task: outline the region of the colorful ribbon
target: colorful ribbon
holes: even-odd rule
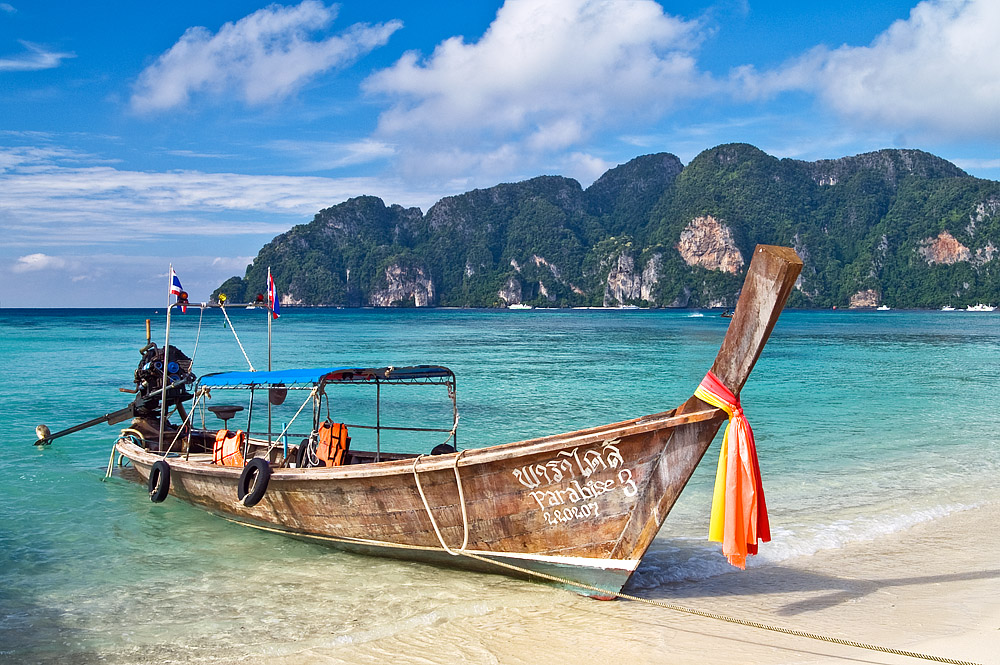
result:
[[[722,543],[723,552],[732,565],[745,569],[747,554],[757,554],[759,541],[770,542],[769,525],[752,429],[744,415],[739,400],[710,370],[695,392],[695,396],[711,405],[724,410],[729,417],[729,424],[725,430],[715,484],[709,531],[709,540]]]

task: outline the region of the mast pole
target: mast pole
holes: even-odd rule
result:
[[[267,327],[268,337],[268,372],[272,371],[272,332],[273,304],[271,296],[271,289],[272,279],[270,265],[267,272],[267,307],[266,314],[268,323]],[[272,431],[272,418],[271,387],[269,384],[268,389],[268,444],[271,445]]]
[[[271,352],[272,346],[272,330],[273,304],[271,301],[270,291],[271,279],[272,281],[270,265],[268,268],[268,280],[267,284],[268,292],[267,314],[268,326],[268,371],[272,371],[272,356]]]
[[[169,343],[172,306],[171,308],[170,298],[173,285],[172,277],[173,273],[172,262],[168,270],[168,283],[167,314],[165,332],[163,363],[163,369],[161,391],[161,402],[160,407],[161,411],[158,442],[158,450],[162,450],[163,446],[167,407],[166,402],[166,394],[168,382]]]

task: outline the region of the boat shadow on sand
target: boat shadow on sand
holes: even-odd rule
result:
[[[915,586],[925,586],[985,580],[1000,580],[1000,569],[967,571],[953,573],[899,577],[865,578],[831,575],[789,566],[774,565],[749,568],[741,575],[723,574],[710,579],[692,580],[664,583],[655,587],[630,589],[626,587],[625,591],[649,599],[669,602],[684,599],[715,599],[723,597],[740,597],[794,594],[797,600],[774,605],[774,613],[779,616],[798,616],[817,612],[856,601],[887,589]]]

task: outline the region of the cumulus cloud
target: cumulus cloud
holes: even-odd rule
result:
[[[5,13],[10,13],[12,14],[17,12],[16,8],[11,5],[7,3],[0,3],[0,11],[3,11]]]
[[[51,51],[39,45],[23,40],[18,41],[28,52],[20,55],[0,58],[0,71],[33,71],[56,68],[66,59],[76,57],[74,53],[66,53]]]
[[[134,109],[143,112],[166,110],[186,104],[194,93],[203,92],[216,95],[233,92],[249,104],[259,104],[287,97],[316,75],[336,67],[344,66],[385,43],[402,25],[398,20],[376,25],[356,24],[340,35],[314,39],[309,38],[328,26],[336,16],[336,7],[327,7],[315,0],[307,0],[293,7],[271,5],[232,23],[226,23],[216,34],[203,27],[190,27],[177,43],[140,74],[131,102]]]
[[[1000,62],[995,49],[996,36],[1000,30],[1000,4],[994,0],[926,0],[917,5],[906,20],[897,21],[865,47],[844,46],[834,50],[821,46],[776,71],[759,73],[749,66],[736,72],[736,77],[750,95],[765,97],[792,89],[817,93],[824,103],[846,118],[897,130],[913,129],[944,137],[1000,137]]]
[[[47,255],[43,253],[33,253],[18,258],[12,268],[13,272],[20,273],[31,272],[45,270],[59,270],[67,267],[67,261],[63,258]]]
[[[700,41],[700,25],[665,14],[662,7],[653,1],[609,2],[602,0],[507,0],[482,38],[470,43],[456,36],[439,44],[428,58],[412,51],[405,54],[394,65],[369,77],[363,85],[368,94],[387,97],[392,105],[379,119],[379,133],[384,136],[405,136],[410,144],[444,146],[443,152],[463,152],[488,144],[482,167],[499,154],[504,163],[508,154],[521,161],[531,155],[570,149],[604,128],[640,117],[653,118],[680,101],[706,94],[713,82],[697,68],[693,53]]]

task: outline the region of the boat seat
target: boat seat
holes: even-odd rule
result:
[[[243,410],[243,406],[235,405],[213,405],[208,407],[208,410],[212,412],[220,419],[224,420],[224,429],[227,429],[229,419],[233,418],[236,413]]]

